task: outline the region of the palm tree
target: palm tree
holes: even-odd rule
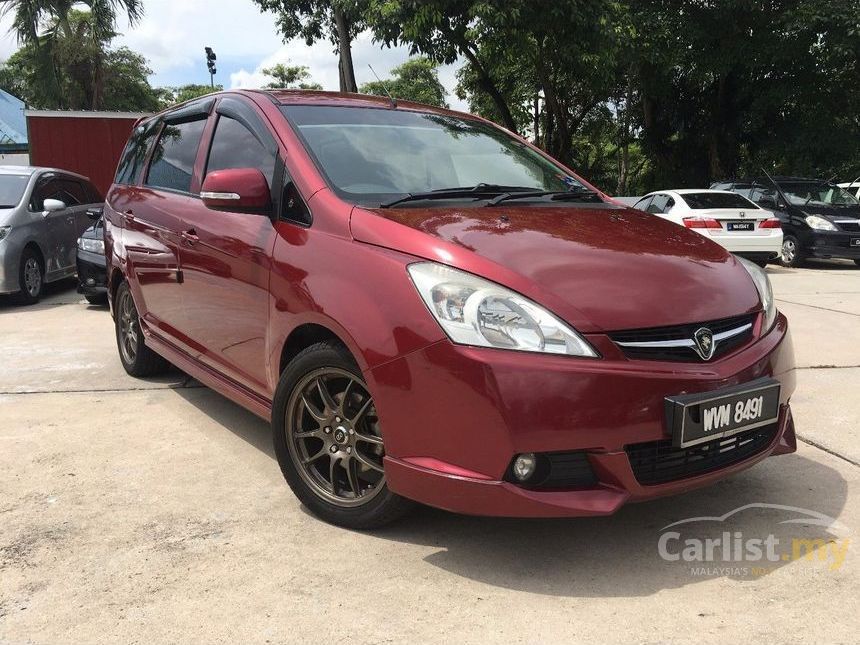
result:
[[[137,24],[143,14],[143,0],[1,0],[0,17],[13,16],[12,30],[22,44],[33,46],[38,54],[42,73],[40,77],[60,105],[63,101],[58,62],[55,55],[57,41],[64,38],[67,42],[81,39],[82,34],[80,20],[72,21],[75,5],[85,5],[89,11],[86,33],[92,44],[103,50],[106,43],[116,35],[115,29],[118,13],[125,13],[131,26]],[[89,92],[91,109],[98,109],[103,91],[103,55],[94,62]]]

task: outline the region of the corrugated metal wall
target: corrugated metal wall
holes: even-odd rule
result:
[[[141,115],[101,116],[95,113],[83,116],[78,113],[41,113],[34,111],[27,111],[31,165],[54,167],[72,171],[88,177],[104,196],[112,182],[118,162],[134,124]]]

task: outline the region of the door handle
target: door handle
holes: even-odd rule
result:
[[[194,229],[190,229],[181,233],[181,237],[183,241],[191,245],[192,245],[200,240]]]

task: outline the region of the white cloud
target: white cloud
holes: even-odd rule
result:
[[[117,29],[123,34],[115,41],[115,45],[125,45],[147,58],[154,72],[151,82],[155,85],[177,85],[207,80],[203,63],[203,47],[212,46],[219,55],[219,77],[225,85],[234,88],[255,88],[268,83],[269,79],[262,74],[262,69],[280,62],[307,66],[313,79],[329,91],[339,89],[338,60],[331,42],[318,42],[309,48],[301,38],[284,44],[277,31],[273,15],[261,12],[251,0],[145,0],[145,16],[133,29],[122,19]],[[387,77],[391,69],[410,57],[407,47],[385,48],[373,42],[369,33],[363,33],[353,42],[353,57],[358,85],[375,79],[367,64],[382,78]],[[467,109],[452,93],[456,84],[455,72],[459,64],[439,68],[440,80],[449,92],[448,102],[456,109]],[[11,20],[8,16],[0,22],[0,60],[4,60],[17,49],[16,37],[8,32]]]

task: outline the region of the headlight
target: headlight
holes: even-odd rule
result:
[[[0,227],[0,241],[1,241],[6,238],[9,234],[11,230],[11,226],[4,226]]]
[[[762,329],[763,334],[768,332],[775,322],[777,311],[773,295],[772,287],[768,276],[765,270],[748,260],[736,256],[738,260],[744,267],[750,275],[758,291],[764,312],[764,321]]]
[[[598,357],[597,352],[576,332],[546,310],[515,292],[471,274],[429,261],[410,265],[408,271],[421,297],[450,339],[457,344],[584,357]]]
[[[80,238],[78,241],[78,247],[82,250],[98,254],[104,255],[105,252],[104,241],[102,240],[87,238]]]
[[[838,231],[838,228],[828,220],[818,215],[809,215],[804,218],[806,222],[813,230],[828,231]]]

